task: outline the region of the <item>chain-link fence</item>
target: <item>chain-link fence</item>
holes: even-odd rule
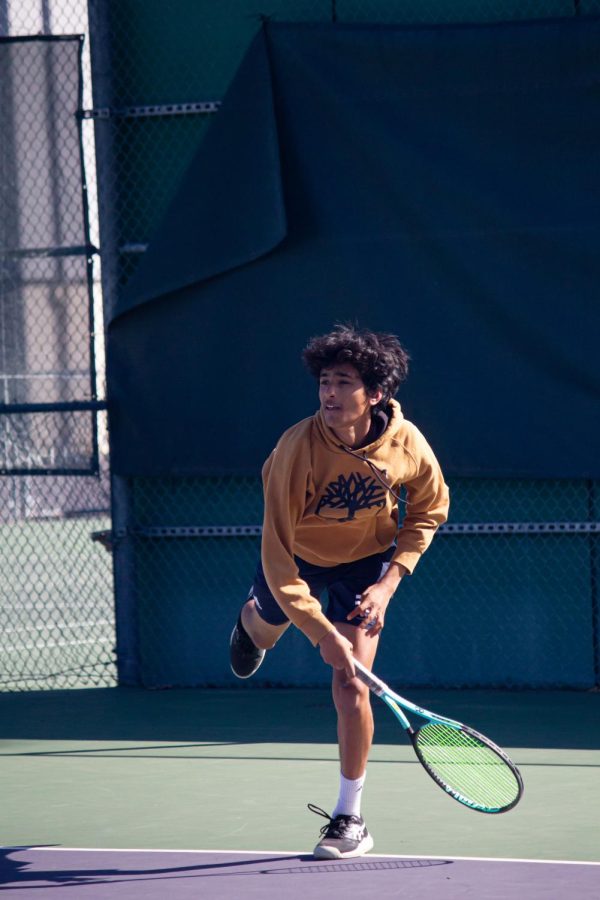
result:
[[[109,527],[109,497],[107,475],[76,477],[70,476],[0,477],[0,501],[3,510],[0,525],[0,630],[0,690],[101,686],[116,684],[112,567],[111,555],[94,539]]]
[[[413,576],[403,582],[388,614],[378,664],[382,672],[402,684],[424,686],[535,687],[593,687],[599,682],[597,582],[600,529],[598,522],[599,485],[583,481],[546,481],[451,479],[452,517],[442,528]],[[159,687],[186,684],[235,684],[228,667],[227,646],[229,633],[251,584],[260,550],[261,480],[240,477],[203,479],[137,479],[132,483],[133,503],[129,536],[133,551],[138,617],[138,676],[146,686]],[[326,673],[316,665],[309,642],[292,629],[252,681],[261,684],[325,683]],[[206,641],[207,618],[211,641]]]
[[[107,308],[131,275],[181,176],[199,144],[263,15],[289,21],[419,24],[473,23],[599,15],[600,0],[418,0],[271,0],[267,5],[245,0],[229,3],[165,0],[0,0],[0,36],[30,37],[40,59],[4,55],[1,71],[0,186],[3,207],[0,228],[0,541],[1,685],[4,689],[115,684],[112,560],[99,541],[110,529],[107,439],[99,409],[104,393],[100,260]],[[480,684],[481,660],[485,657],[489,684],[591,686],[598,683],[597,485],[583,482],[498,482],[454,481],[452,519],[412,581],[402,587],[406,614],[397,627],[408,637],[403,665],[382,658],[406,683]],[[122,480],[120,493],[128,499],[114,524],[119,604],[135,642],[131,670],[146,685],[232,683],[225,655],[200,660],[206,598],[222,605],[226,627],[245,596],[256,559],[261,508],[259,480],[232,479]],[[42,36],[83,35],[78,119],[65,99],[64,71],[51,58]],[[527,663],[533,655],[549,662],[536,682]],[[77,151],[66,151],[62,138],[76,123]],[[266,677],[277,684],[289,679],[275,661]],[[31,90],[24,88],[38,66],[46,67]],[[476,627],[490,638],[484,645],[471,640]],[[298,648],[298,679],[302,678],[303,645]],[[66,102],[69,112],[60,126],[59,110]],[[215,645],[226,646],[226,633],[215,636]],[[419,634],[432,636],[424,648]],[[40,130],[42,150],[33,138]]]
[[[81,110],[92,102],[86,2],[55,3],[22,1],[0,4],[0,690],[116,684],[114,619],[111,557],[93,536],[110,528],[110,504],[104,389],[93,127],[81,118]]]

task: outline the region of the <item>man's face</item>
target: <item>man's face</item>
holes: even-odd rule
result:
[[[363,428],[370,425],[372,407],[377,400],[373,400],[368,394],[363,381],[355,367],[348,363],[341,363],[321,370],[319,381],[319,396],[322,414],[327,425],[336,432],[350,428]]]

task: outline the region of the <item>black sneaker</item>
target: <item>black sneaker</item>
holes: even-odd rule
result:
[[[328,819],[328,824],[323,826],[320,831],[321,837],[313,852],[314,857],[318,859],[340,859],[360,856],[371,850],[374,844],[372,837],[368,832],[363,818],[351,815],[340,815],[332,818],[320,808],[311,804],[307,804],[310,810]]]
[[[257,647],[252,641],[242,624],[240,612],[238,620],[232,632],[230,640],[230,662],[233,673],[240,678],[247,678],[253,675],[260,666],[264,658],[266,651]]]

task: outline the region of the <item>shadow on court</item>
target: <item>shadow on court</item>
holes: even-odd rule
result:
[[[53,898],[78,896],[76,888],[85,887],[85,897],[91,900],[129,898],[184,900],[200,896],[223,900],[242,895],[246,898],[326,898],[334,891],[360,898],[374,896],[418,896],[425,900],[441,896],[449,900],[475,895],[481,900],[542,900],[562,900],[567,896],[576,896],[582,900],[597,900],[598,870],[594,865],[571,865],[475,860],[364,857],[358,860],[316,861],[309,856],[230,853],[200,853],[124,851],[58,850],[54,848],[15,848],[4,851],[0,863],[0,880],[5,897],[26,897],[50,887]]]
[[[336,743],[335,724],[329,692],[325,689],[251,689],[243,690],[179,689],[155,691],[131,688],[104,688],[68,691],[47,691],[0,694],[0,740],[209,742],[225,744],[241,742]],[[504,746],[565,749],[600,749],[600,693],[565,691],[449,691],[419,689],[405,692],[409,698],[432,710],[470,724]],[[378,744],[396,744],[402,740],[397,724],[384,706],[374,699]]]

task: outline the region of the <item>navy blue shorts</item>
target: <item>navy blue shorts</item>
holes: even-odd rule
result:
[[[358,604],[365,589],[378,581],[385,572],[396,548],[394,545],[384,552],[360,559],[356,561],[331,567],[323,567],[310,564],[295,556],[300,576],[308,584],[312,596],[321,599],[322,594],[327,590],[328,604],[324,614],[332,623],[345,622],[347,616]],[[271,625],[280,625],[289,621],[269,589],[260,560],[248,598],[255,598],[257,611],[262,619]],[[359,625],[363,617],[357,616],[349,624]]]

